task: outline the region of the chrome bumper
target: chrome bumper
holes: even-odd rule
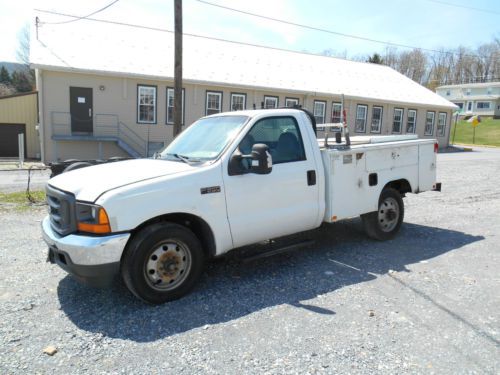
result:
[[[49,247],[63,252],[68,255],[73,265],[91,266],[107,264],[120,262],[123,251],[130,236],[130,233],[117,234],[106,236],[89,236],[72,234],[62,237],[57,234],[51,227],[48,215],[42,222],[42,228],[43,238]]]

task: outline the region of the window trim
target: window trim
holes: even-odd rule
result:
[[[376,105],[372,106],[372,113],[370,129],[370,133],[379,134],[381,133],[383,120],[383,106],[374,106]],[[374,131],[372,130],[373,126],[373,113],[374,109],[379,109],[381,110],[380,115],[380,123],[378,129],[378,131]]]
[[[292,107],[288,107],[287,105],[287,101],[292,100],[292,101],[296,101],[296,104],[297,106],[300,105],[300,101],[299,98],[291,97],[285,97],[285,107],[289,108],[293,108],[293,105]]]
[[[340,105],[340,111],[339,122],[337,123],[341,123],[342,119],[343,108],[342,103],[343,102],[338,102],[332,101],[331,115],[331,119],[332,123],[335,123],[333,119],[333,113],[335,105]]]
[[[222,113],[223,103],[223,91],[211,90],[206,90],[205,101],[205,116],[208,116],[208,100],[209,94],[212,94],[219,95],[220,100],[219,105],[219,111],[218,113]],[[214,113],[211,115],[215,114],[217,113]]]
[[[391,133],[394,134],[401,134],[403,129],[404,121],[404,108],[396,107],[393,110],[393,115],[392,128]],[[400,130],[398,131],[394,131],[394,125],[395,121],[396,111],[401,111]]]
[[[415,109],[408,109],[407,111],[407,115],[406,132],[408,134],[416,134],[417,121],[417,117],[418,111]],[[409,132],[408,129],[409,120],[408,122],[410,112],[414,112],[415,113],[414,120],[413,132]]]
[[[306,148],[305,148],[301,131],[300,132],[300,127],[295,117],[286,115],[287,116],[275,116],[265,117],[258,120],[254,123],[247,133],[248,135],[260,122],[272,119],[292,119],[296,127],[297,131],[299,144],[302,146],[303,158],[295,160],[285,161],[281,161],[275,162],[273,159],[273,166],[275,165],[288,163],[299,162],[307,160]]]
[[[168,108],[169,108],[168,104],[169,94],[169,90],[170,90],[174,91],[174,95],[175,97],[175,89],[176,88],[167,86],[166,89],[166,120],[165,124],[167,125],[171,125],[175,124],[173,119],[169,123],[168,112]],[[182,88],[182,114],[181,125],[185,125],[185,88]],[[172,117],[173,115],[173,109],[172,111]]]
[[[243,106],[242,110],[246,110],[247,108],[247,95],[246,93],[236,92],[231,92],[230,95],[230,111],[239,111],[233,109],[233,97],[237,96],[241,96],[244,98],[243,102]]]
[[[436,112],[434,111],[427,111],[426,114],[424,132],[424,136],[431,136],[434,134],[435,116]],[[426,132],[427,124],[427,120],[428,116],[431,112],[433,114],[431,131],[432,132],[428,133]]]
[[[475,101],[476,109],[489,110],[491,109],[491,101]],[[485,106],[479,107],[480,102],[481,104],[482,105],[488,103],[488,107],[483,107]]]
[[[366,104],[357,104],[356,109],[354,127],[354,132],[357,133],[361,134],[362,133],[366,133],[366,128],[368,112],[368,105]],[[357,128],[356,123],[358,119],[357,114],[358,116],[358,109],[359,107],[363,107],[365,108],[364,125],[363,131],[358,131]]]
[[[136,98],[136,122],[137,124],[141,124],[156,125],[157,123],[157,112],[158,92],[158,88],[156,85],[138,84],[137,83]],[[141,87],[150,88],[154,88],[154,93],[155,98],[154,105],[154,121],[150,122],[151,121],[141,121],[139,117],[140,115],[140,89]]]
[[[313,103],[313,117],[317,117],[314,112],[315,110],[316,103],[319,103],[324,105],[323,110],[323,116],[322,114],[323,120],[322,124],[325,124],[326,120],[326,113],[327,105],[327,101],[323,100],[314,100]],[[316,120],[317,127],[316,125],[316,129],[320,131],[324,131],[324,126],[321,126],[321,123],[318,123]]]
[[[266,109],[267,109],[266,104],[266,99],[275,99],[276,101],[276,106],[273,108],[275,109],[279,107],[279,96],[265,95],[264,98],[264,104],[263,108]]]
[[[437,132],[436,136],[440,137],[444,137],[446,133],[447,115],[447,113],[445,112],[439,112],[438,115]],[[440,128],[440,119],[441,115],[444,115],[444,122],[442,128],[442,133],[441,135]]]

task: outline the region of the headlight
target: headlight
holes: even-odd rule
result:
[[[98,234],[103,234],[111,232],[108,216],[104,208],[99,206],[85,203],[77,203],[76,205],[77,227],[79,231]]]

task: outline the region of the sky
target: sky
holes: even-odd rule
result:
[[[206,0],[221,5],[315,27],[368,38],[429,49],[454,48],[460,45],[472,48],[500,37],[500,0],[490,0],[313,0]],[[368,56],[375,52],[384,53],[385,45],[301,28],[234,12],[202,3],[196,0],[183,0],[183,32],[236,41],[311,53],[321,53],[327,49],[337,55],[358,56]],[[48,10],[79,16],[87,15],[109,4],[113,0],[0,0],[0,61],[17,62],[16,52],[19,42],[19,34],[25,25],[34,25],[33,8]],[[174,30],[174,0],[120,0],[115,4],[93,17],[103,19],[144,25]],[[49,14],[40,16],[41,22],[55,22],[68,20],[69,18]],[[481,10],[464,9],[458,6],[473,7]],[[117,29],[110,24],[110,33]]]

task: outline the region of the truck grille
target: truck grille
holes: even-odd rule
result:
[[[52,229],[62,236],[69,234],[76,231],[75,203],[75,199],[74,195],[60,190],[47,185],[46,191],[47,201],[49,209],[49,215]]]

